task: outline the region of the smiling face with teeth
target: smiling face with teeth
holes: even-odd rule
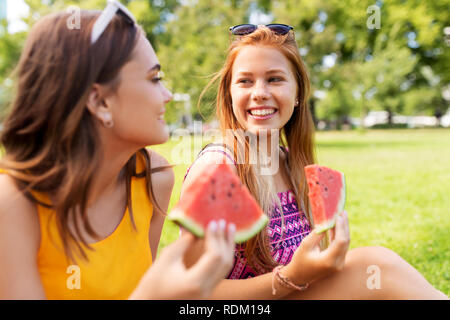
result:
[[[230,92],[232,101],[233,113],[239,123],[244,129],[256,134],[262,129],[281,129],[288,121],[292,116],[295,106],[298,88],[290,63],[280,50],[269,46],[249,45],[242,48],[237,55],[233,64],[232,71]]]

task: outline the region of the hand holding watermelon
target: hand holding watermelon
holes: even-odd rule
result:
[[[210,296],[215,286],[221,280],[228,274],[233,264],[234,252],[234,237],[235,227],[231,224],[227,226],[223,220],[217,223],[214,221],[210,223],[206,231],[205,242],[205,251],[197,263],[189,268],[186,268],[183,257],[186,252],[199,241],[190,233],[186,233],[178,240],[163,249],[160,255],[142,278],[137,288],[130,297],[130,299],[205,299]]]
[[[305,167],[305,173],[309,189],[308,198],[309,196],[314,226],[314,230],[304,239],[294,255],[291,262],[286,268],[285,272],[289,274],[290,279],[297,279],[298,283],[305,283],[319,279],[343,268],[350,240],[347,213],[343,210],[345,202],[345,181],[344,174],[338,171],[323,166],[315,165],[310,165]],[[323,239],[328,241],[328,249],[320,251],[320,243]],[[329,235],[325,232],[329,230]]]
[[[321,251],[319,245],[326,233],[318,233],[313,230],[301,243],[294,254],[290,263],[283,268],[283,274],[295,283],[300,284],[308,283],[319,279],[329,275],[334,272],[341,270],[344,266],[346,254],[348,250],[350,241],[347,212],[343,211],[337,217],[335,227],[330,230],[330,243],[327,249]]]
[[[173,221],[179,224],[194,234],[199,237],[204,237],[206,226],[213,220],[224,220],[235,225],[236,229],[234,241],[239,243],[248,240],[259,232],[267,223],[268,219],[248,190],[246,186],[241,183],[239,178],[225,162],[220,164],[211,164],[204,167],[201,174],[191,184],[187,186],[180,200],[173,210],[169,213],[168,218]]]

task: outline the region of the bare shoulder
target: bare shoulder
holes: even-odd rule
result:
[[[5,174],[0,174],[0,257],[0,271],[0,298],[42,298],[44,296],[36,264],[40,241],[40,232],[39,221],[36,206],[19,191],[12,178]]]
[[[40,239],[39,221],[36,206],[18,190],[18,189],[12,178],[6,174],[0,174],[0,234],[10,234],[15,237],[26,237],[27,241],[31,241],[37,249]],[[12,231],[11,228],[16,226],[19,228],[13,232],[8,232],[8,230]]]
[[[195,181],[198,176],[201,175],[205,167],[211,165],[222,163],[227,163],[236,175],[237,173],[236,165],[230,157],[230,152],[223,147],[211,147],[202,153],[194,162],[191,166],[184,182],[182,190],[194,181]]]
[[[148,150],[151,162],[151,169],[155,169],[159,168],[168,167],[161,170],[152,173],[152,184],[154,187],[155,196],[158,198],[163,197],[170,197],[175,180],[174,172],[172,168],[166,166],[170,166],[170,163],[164,157],[153,150],[147,149]]]

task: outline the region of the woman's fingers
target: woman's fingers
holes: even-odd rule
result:
[[[302,240],[301,245],[307,251],[309,251],[316,248],[319,244],[322,239],[325,235],[325,232],[320,233],[320,234],[315,232],[315,230],[313,230],[309,235]]]
[[[331,229],[330,229],[327,231],[329,239],[330,242],[334,240],[335,238],[335,227]]]
[[[339,262],[343,260],[348,249],[349,243],[349,239],[347,235],[347,231],[346,222],[345,218],[340,214],[337,218],[334,233],[334,238],[330,245],[324,252],[324,256],[328,261]],[[334,263],[330,263],[333,265]]]
[[[228,225],[227,238],[227,248],[233,248],[233,252],[234,252],[235,240],[234,242],[235,238],[236,228],[235,224],[230,224]]]
[[[184,254],[189,247],[194,243],[195,237],[194,235],[189,232],[185,232],[181,237],[171,244],[164,248],[163,252],[161,254],[161,259],[176,260],[180,259],[181,260],[184,255]]]
[[[343,213],[345,229],[345,232],[348,239],[350,240],[349,222],[348,218],[348,214],[344,209]]]
[[[214,282],[224,277],[231,267],[232,265],[234,249],[234,235],[235,229],[234,225],[226,227],[226,221],[220,222],[217,223],[213,222],[208,227],[205,242],[205,252],[194,267],[196,272],[200,277],[202,273],[206,273],[210,275],[210,279]]]

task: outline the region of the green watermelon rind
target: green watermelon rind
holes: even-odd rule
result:
[[[204,231],[204,227],[196,222],[190,218],[181,210],[175,208],[168,214],[168,219],[174,222],[179,224],[191,232],[198,237],[204,237],[205,233]],[[260,218],[252,224],[252,228],[244,230],[236,230],[234,241],[236,243],[241,243],[246,241],[250,239],[260,232],[269,221],[268,217],[263,213]]]
[[[319,234],[333,228],[335,225],[337,217],[343,210],[345,205],[346,197],[346,188],[345,177],[343,173],[342,175],[342,184],[340,200],[337,206],[337,210],[333,215],[333,219],[330,220],[325,223],[318,225],[315,226],[315,233]]]

